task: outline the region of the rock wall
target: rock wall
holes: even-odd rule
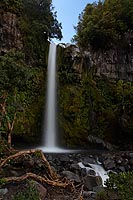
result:
[[[130,45],[128,49],[120,48],[122,47],[117,47],[108,51],[102,52],[92,52],[91,55],[91,60],[92,66],[95,66],[96,68],[95,70],[96,76],[105,76],[110,79],[114,80],[118,80],[121,79],[127,81],[133,81],[133,47],[131,46]]]
[[[96,76],[101,77],[106,77],[110,79],[111,80],[119,80],[119,79],[132,82],[133,80],[133,35],[132,33],[127,37],[126,44],[125,45],[123,40],[120,44],[115,46],[109,50],[104,51],[98,50],[100,51],[96,51],[89,49],[87,50],[89,51],[84,51],[81,49],[79,50],[76,46],[72,45],[71,50],[71,55],[72,59],[74,56],[73,68],[77,70],[80,74],[83,74],[89,72],[90,70],[93,71]],[[71,44],[69,47],[70,48]]]
[[[5,12],[1,10],[0,11],[0,52],[6,52],[13,48],[17,50],[21,50],[23,46],[22,39],[20,31],[18,27],[18,22],[16,14],[11,13],[9,12]]]

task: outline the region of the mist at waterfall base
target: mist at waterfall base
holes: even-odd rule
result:
[[[43,125],[43,135],[41,147],[39,147],[43,152],[60,153],[65,153],[72,152],[72,150],[60,148],[59,146],[57,134],[57,118],[56,120],[57,114],[56,92],[57,88],[56,82],[57,84],[56,77],[56,57],[57,45],[54,43],[50,43],[48,61],[48,68],[47,83],[46,100],[45,111],[45,115]]]

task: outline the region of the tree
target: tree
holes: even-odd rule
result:
[[[60,39],[62,38],[61,28],[61,23],[58,22],[56,12],[53,12],[54,8],[52,5],[52,1],[50,0],[22,0],[23,2],[23,15],[26,15],[26,19],[27,17],[33,27],[33,32],[36,27],[36,31],[39,27],[39,29],[42,33],[44,38],[44,32],[48,32],[46,33],[50,36],[48,37]]]
[[[0,94],[0,132],[5,134],[8,133],[8,143],[11,147],[11,135],[13,130],[16,117],[17,113],[20,111],[19,107],[20,109],[22,103],[19,98],[18,94],[22,91],[26,90],[27,86],[28,86],[28,82],[31,77],[31,75],[25,65],[23,59],[23,54],[19,52],[10,52],[1,57],[0,55],[0,89],[1,87]]]
[[[132,31],[133,25],[133,2],[130,0],[107,0],[103,1],[99,1],[98,3],[88,4],[85,8],[82,14],[80,15],[78,24],[75,28],[77,32],[77,33],[74,37],[74,39],[81,47],[88,48],[90,44],[92,48],[97,49],[106,49],[111,47],[112,45],[125,37],[125,33]]]

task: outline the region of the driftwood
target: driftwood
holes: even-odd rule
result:
[[[40,158],[41,163],[43,163],[43,166],[46,171],[45,170],[45,174],[42,170],[42,174],[33,172],[33,174],[30,170],[29,172],[25,171],[24,174],[23,174],[16,176],[9,175],[8,177],[3,177],[5,184],[16,183],[20,183],[28,179],[32,179],[38,182],[43,185],[43,184],[55,187],[59,187],[63,189],[61,190],[65,190],[68,189],[69,193],[70,193],[73,200],[83,200],[82,194],[83,192],[83,185],[81,184],[77,186],[75,186],[73,182],[68,180],[65,178],[62,179],[58,177],[57,173],[55,173],[50,165],[42,151],[37,149],[33,149],[29,150],[22,151],[14,152],[16,151],[12,152],[15,154],[9,156],[6,158],[0,161],[0,169],[4,168],[5,167],[12,167],[12,165],[10,165],[10,161],[15,161],[20,159],[21,160],[22,158],[25,159],[27,155],[31,155],[32,156],[36,155],[39,160]]]
[[[17,159],[21,157],[21,156],[25,156],[29,154],[38,154],[40,159],[44,162],[44,164],[47,169],[47,171],[49,178],[45,175],[41,176],[34,173],[28,172],[30,173],[25,173],[24,175],[17,177],[5,177],[4,179],[6,183],[15,182],[20,182],[29,178],[31,178],[37,181],[38,181],[43,184],[43,183],[47,183],[49,185],[60,187],[66,188],[67,187],[68,187],[73,190],[74,190],[74,186],[73,183],[65,179],[59,180],[58,176],[52,169],[49,163],[46,159],[42,151],[37,149],[32,149],[30,150],[20,151],[12,155],[11,155],[3,160],[0,164],[0,168],[4,167],[9,161],[13,159]]]
[[[42,151],[37,149],[30,149],[32,150],[20,151],[15,154],[8,157],[1,162],[0,167],[1,168],[9,161],[14,158],[17,158],[28,154],[32,154],[39,153],[41,157],[42,161],[43,161],[47,168],[50,173],[49,175],[51,176],[51,179],[57,179],[57,175],[52,169],[49,163],[46,159]]]
[[[82,185],[81,188],[80,193],[78,199],[79,200],[83,200],[82,194],[83,192],[84,185]]]
[[[58,180],[50,180],[45,177],[45,178],[36,174],[32,173],[27,173],[19,177],[10,177],[4,178],[5,182],[20,182],[25,180],[29,178],[31,178],[43,184],[44,183],[46,183],[53,186],[61,187],[65,188],[69,186],[72,187],[73,187],[73,184],[70,182],[62,182]]]

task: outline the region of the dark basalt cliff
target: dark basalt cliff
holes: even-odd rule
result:
[[[129,81],[129,82],[133,81],[133,34],[132,37],[130,35],[130,42],[128,46],[124,47],[122,45],[116,46],[113,48],[107,51],[102,52],[100,51],[91,53],[91,63],[96,67],[96,71],[95,72],[97,76],[105,76],[113,80],[122,80]]]
[[[94,75],[100,77],[105,77],[113,81],[116,80],[122,80],[132,82],[133,80],[133,34],[128,35],[128,45],[124,46],[122,43],[122,45],[114,46],[114,47],[110,49],[105,51],[101,50],[96,51],[92,50],[84,51],[83,50],[79,51],[78,47],[71,46],[72,57],[75,57],[73,67],[81,74],[85,72],[93,71]]]
[[[1,10],[0,11],[0,52],[6,52],[12,49],[21,50],[23,46],[21,34],[18,25],[18,20],[16,14],[11,13],[9,12],[5,12]]]

